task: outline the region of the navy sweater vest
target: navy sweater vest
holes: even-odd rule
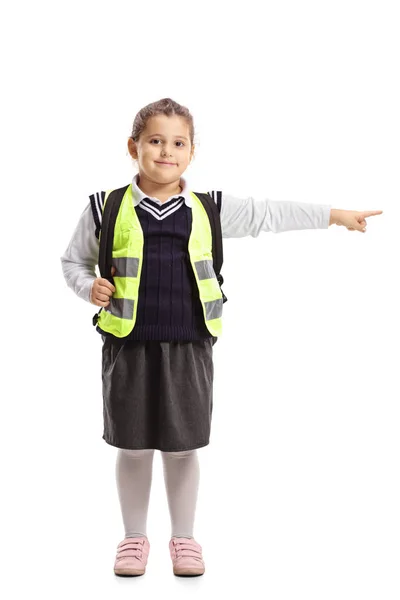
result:
[[[192,222],[192,209],[186,205],[183,198],[179,196],[178,203],[176,198],[162,204],[162,206],[147,198],[135,208],[144,234],[143,262],[140,283],[136,322],[132,331],[124,340],[138,340],[183,341],[197,340],[212,336],[206,327],[197,285],[189,258],[188,245]],[[111,334],[104,332],[97,326],[97,331],[103,335],[115,337]]]

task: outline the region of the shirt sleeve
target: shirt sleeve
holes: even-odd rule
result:
[[[288,201],[256,200],[252,197],[241,198],[213,190],[215,191],[208,192],[219,206],[221,220],[222,238],[232,238],[249,236],[256,237],[263,231],[277,233],[293,230],[312,229],[325,229],[329,228],[331,205]]]
[[[93,283],[97,276],[95,268],[98,263],[99,251],[99,241],[95,234],[98,230],[98,225],[94,219],[93,208],[90,201],[82,213],[71,239],[64,253],[60,258],[64,277],[67,284],[80,298],[90,302],[90,296]]]

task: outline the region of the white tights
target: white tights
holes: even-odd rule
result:
[[[125,531],[125,537],[134,537],[147,536],[146,530],[152,475],[154,449],[132,450],[118,448],[116,470],[117,487]],[[161,452],[163,463],[163,471],[171,522],[171,536],[193,538],[193,530],[199,483],[200,472],[197,449],[188,451],[174,452]]]

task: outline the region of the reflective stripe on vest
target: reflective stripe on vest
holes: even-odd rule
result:
[[[110,298],[110,304],[100,312],[98,322],[99,328],[120,338],[128,336],[135,324],[136,320],[139,289],[143,260],[143,249],[144,241],[143,232],[133,203],[132,186],[129,185],[123,197],[117,217],[115,225],[112,254],[112,265],[116,270],[113,277],[116,290]],[[222,318],[223,299],[221,290],[213,268],[212,245],[212,232],[209,220],[203,205],[199,199],[194,193],[190,192],[193,200],[192,205],[192,226],[188,246],[189,256],[197,284],[206,326],[212,336],[219,336],[222,332]],[[107,190],[103,207],[103,212],[108,197],[112,190]]]

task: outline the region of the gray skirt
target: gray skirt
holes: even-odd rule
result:
[[[103,336],[102,356],[103,408],[104,426],[103,439],[112,446],[128,449],[156,449],[173,452],[199,448],[209,444],[213,403],[213,346],[218,338],[212,337],[200,340],[179,342],[121,340],[108,336]]]

